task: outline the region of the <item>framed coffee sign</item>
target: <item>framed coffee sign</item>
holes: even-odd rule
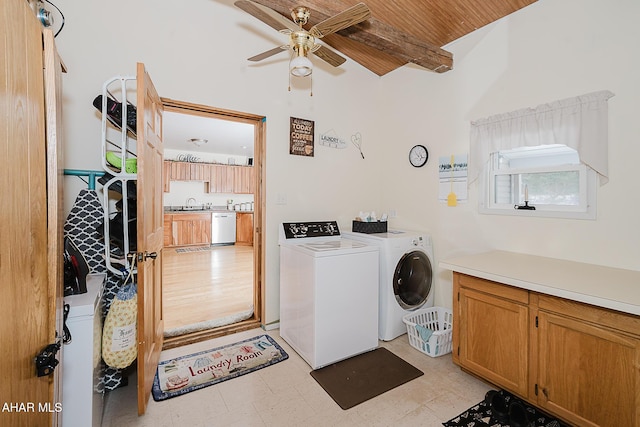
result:
[[[290,117],[290,154],[313,157],[314,155],[314,121],[294,117]]]

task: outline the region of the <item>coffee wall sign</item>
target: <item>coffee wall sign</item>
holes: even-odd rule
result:
[[[290,154],[313,157],[314,155],[314,121],[294,117],[290,117]]]

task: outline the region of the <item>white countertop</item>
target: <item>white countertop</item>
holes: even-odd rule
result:
[[[640,316],[640,271],[622,269],[545,257],[501,251],[492,251],[484,253],[462,256],[441,261],[438,266],[445,269],[541,293],[568,299]]]

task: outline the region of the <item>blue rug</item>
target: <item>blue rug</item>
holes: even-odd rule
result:
[[[152,394],[155,401],[160,401],[175,397],[244,375],[286,360],[289,356],[269,335],[260,335],[240,342],[160,362],[158,366],[152,389]]]

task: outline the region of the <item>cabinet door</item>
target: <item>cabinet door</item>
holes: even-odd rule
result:
[[[255,186],[253,180],[253,167],[241,166],[233,167],[234,177],[234,193],[243,194],[253,194]]]
[[[523,397],[527,397],[528,351],[528,306],[492,295],[462,287],[459,291],[459,301],[454,308],[457,312],[459,325],[458,338],[459,351],[458,360],[461,366],[485,378],[491,382]]]
[[[189,163],[189,179],[192,181],[209,181],[209,169],[206,164],[200,163]]]
[[[608,328],[559,315],[540,311],[538,332],[539,354],[538,405],[578,426],[640,426],[640,340],[630,335]]]
[[[234,193],[234,180],[233,167],[222,165],[209,165],[210,180],[209,187],[209,192],[214,193]]]
[[[164,161],[163,164],[163,192],[170,192],[171,172],[171,168],[172,162]]]
[[[211,244],[211,214],[208,219],[196,219],[192,221],[192,244]]]
[[[185,162],[171,162],[171,171],[170,175],[172,180],[181,181],[186,181],[190,180],[190,164]]]
[[[183,218],[181,218],[185,215],[175,215],[172,221],[172,241],[175,246],[188,245],[191,241],[191,232],[190,221]]]
[[[253,213],[244,213],[238,212],[236,216],[237,217],[236,236],[236,245],[253,245]]]
[[[177,246],[201,244],[211,244],[211,214],[177,214],[172,216],[172,233],[173,245]]]
[[[169,214],[165,214],[164,217],[164,234],[163,243],[165,247],[168,247],[173,245],[172,223],[173,219],[173,215]]]

